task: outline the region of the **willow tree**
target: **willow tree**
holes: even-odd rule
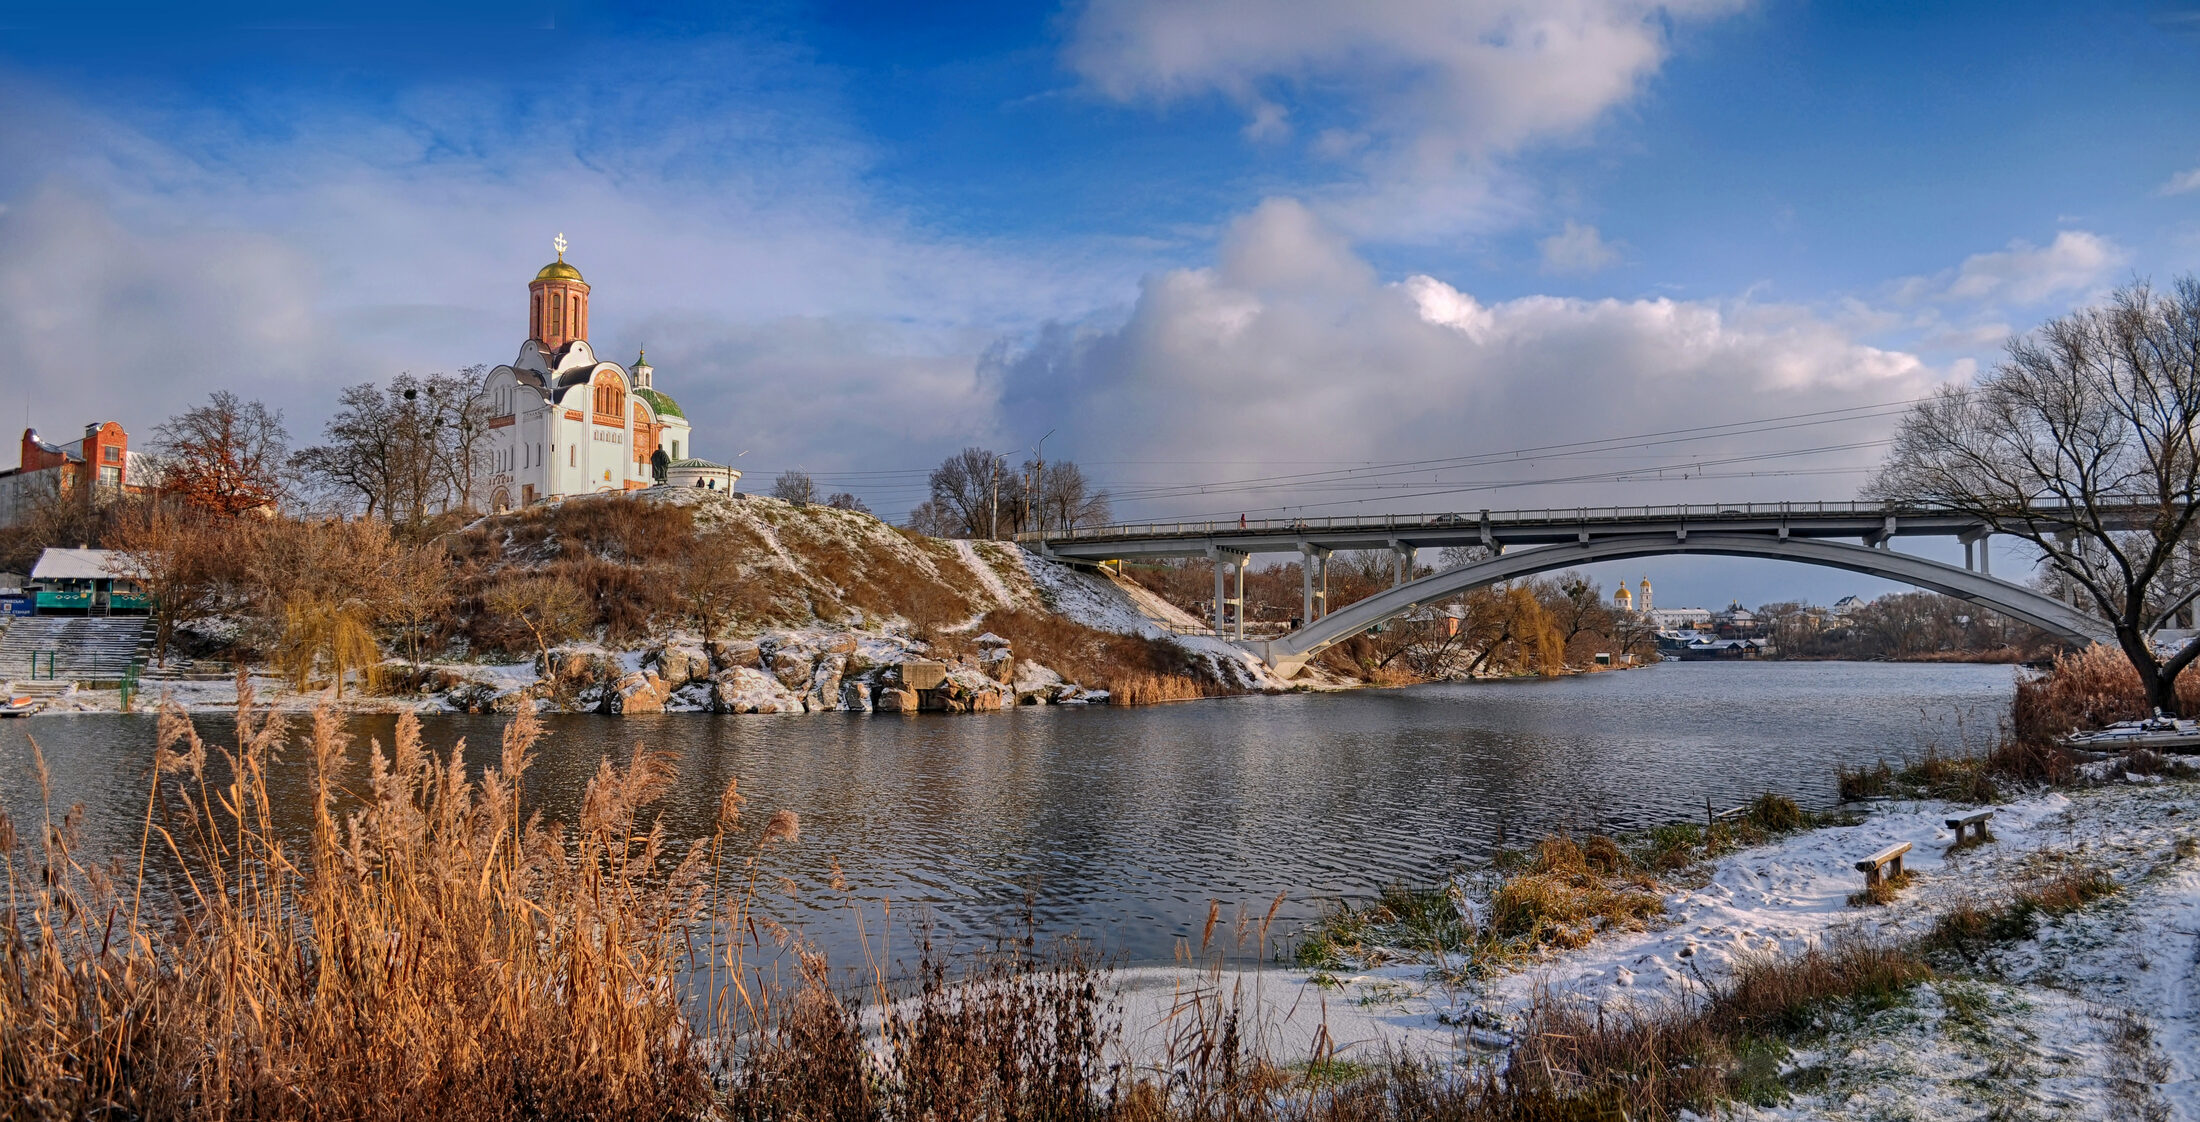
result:
[[[2006,359],[1972,385],[1945,387],[1913,408],[1901,423],[1887,461],[1866,492],[1877,499],[1932,502],[1973,515],[1993,532],[2019,538],[2038,550],[2053,585],[2106,622],[2138,674],[2148,705],[2176,714],[2176,677],[2200,655],[2200,642],[2165,658],[2150,637],[2199,593],[2194,536],[2200,505],[2200,280],[2187,275],[2163,293],[2141,282],[2119,289],[2102,304],[2072,312],[2009,342]]]

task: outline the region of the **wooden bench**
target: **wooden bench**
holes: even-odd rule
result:
[[[1973,830],[1975,842],[1983,843],[1991,839],[1988,833],[1988,822],[1993,815],[1993,811],[1985,810],[1958,818],[1945,819],[1945,826],[1954,832],[1956,846],[1965,844],[1967,830]]]
[[[1903,873],[1903,855],[1911,850],[1911,842],[1900,842],[1889,846],[1865,859],[1855,862],[1855,868],[1865,874],[1867,888],[1874,887],[1881,883],[1883,875],[1888,878],[1900,877]]]

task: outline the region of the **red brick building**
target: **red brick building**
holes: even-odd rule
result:
[[[22,434],[18,468],[0,472],[0,526],[15,524],[42,503],[66,497],[93,501],[102,496],[138,492],[146,483],[147,464],[141,456],[129,450],[127,433],[118,422],[107,421],[86,425],[82,439],[61,445],[46,441],[32,428]]]

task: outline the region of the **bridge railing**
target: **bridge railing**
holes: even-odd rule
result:
[[[1392,530],[1406,531],[1434,529],[1455,531],[1488,523],[1492,528],[1525,524],[1547,525],[1574,522],[1601,522],[1744,519],[1791,515],[1871,517],[1957,515],[1961,512],[1935,505],[1833,500],[1809,502],[1698,504],[1584,507],[1399,514],[1366,514],[1295,518],[1124,523],[1064,530],[1018,532],[1017,541],[1034,543],[1133,538],[1140,539]]]

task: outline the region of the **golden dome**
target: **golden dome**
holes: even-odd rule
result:
[[[561,258],[543,267],[534,280],[538,282],[556,280],[582,281],[583,279],[579,271],[573,266],[563,261]]]

